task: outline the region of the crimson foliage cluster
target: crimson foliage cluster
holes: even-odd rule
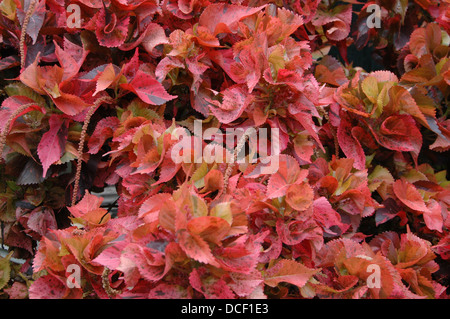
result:
[[[343,1],[325,0],[230,0],[1,0],[0,5],[0,75],[1,98],[0,121],[0,200],[1,246],[11,251],[0,260],[0,298],[448,298],[449,272],[450,185],[446,169],[450,146],[449,98],[450,94],[450,5],[448,0]],[[181,127],[192,131],[198,120],[204,129],[278,129],[278,140],[266,139],[267,144],[279,143],[281,154],[265,154],[278,157],[278,171],[267,174],[264,162],[251,160],[261,149],[246,154],[247,161],[240,163],[221,162],[219,153],[234,155],[249,148],[249,141],[239,139],[227,147],[196,135],[189,136],[205,149],[215,143],[215,153],[195,159],[195,149],[183,149],[184,162],[176,162],[171,155]],[[116,214],[95,194],[112,185],[118,194]],[[68,285],[67,278],[74,266],[81,270],[79,283]],[[357,65],[355,56],[370,53],[370,63]]]

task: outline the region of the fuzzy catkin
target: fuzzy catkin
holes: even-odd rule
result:
[[[80,134],[80,138],[78,146],[77,155],[77,162],[75,178],[71,206],[75,205],[79,188],[79,184],[81,175],[82,161],[83,150],[86,137],[86,133],[92,116],[97,108],[101,103],[105,102],[111,98],[108,97],[102,97],[95,101],[93,105],[89,109],[84,120],[82,130]]]
[[[246,141],[249,136],[248,133],[251,130],[249,129],[245,131],[243,135],[238,142],[238,143],[233,153],[233,159],[231,163],[229,163],[225,172],[224,178],[223,189],[225,193],[227,190],[229,179],[231,175],[234,165],[237,160],[237,157],[240,152],[245,145]]]
[[[123,291],[115,289],[110,286],[109,278],[108,278],[111,271],[106,267],[105,267],[102,274],[101,279],[102,277],[102,285],[104,289],[110,298],[117,294],[119,294]]]
[[[23,22],[21,30],[20,40],[19,44],[20,56],[21,69],[23,69],[25,65],[25,47],[26,33],[28,25],[32,15],[33,15],[37,0],[32,0],[29,6],[25,16]]]

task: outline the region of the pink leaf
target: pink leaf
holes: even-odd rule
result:
[[[444,223],[443,216],[442,212],[446,210],[436,201],[432,199],[427,203],[428,209],[428,211],[424,211],[423,215],[425,223],[430,230],[436,230],[440,232],[442,232],[443,224]]]
[[[324,197],[320,197],[313,202],[314,215],[314,219],[324,228],[329,229],[334,226],[340,227],[342,233],[349,227],[341,222],[341,217],[332,207],[328,200]]]
[[[392,115],[383,121],[378,132],[375,132],[369,124],[369,126],[375,138],[380,145],[392,150],[412,153],[414,159],[416,160],[422,146],[422,136],[419,129],[417,128],[415,120],[408,114],[400,114],[398,115]]]
[[[340,111],[341,118],[340,125],[339,125],[337,133],[338,142],[340,147],[348,159],[349,158],[354,159],[354,168],[361,170],[365,169],[365,165],[366,159],[363,149],[359,141],[355,135],[355,131],[356,127],[352,125],[348,116],[345,111]]]
[[[140,99],[146,103],[153,105],[161,105],[177,97],[173,96],[167,93],[161,83],[160,83],[150,75],[140,70],[138,70],[135,77],[133,79],[129,84],[121,84],[121,88],[127,89],[137,94]]]
[[[50,130],[43,134],[41,141],[39,143],[37,150],[39,158],[43,166],[43,176],[45,177],[50,166],[59,160],[63,154],[65,150],[65,146],[68,134],[68,122],[63,117],[59,115],[53,114],[49,120]]]
[[[83,111],[84,110],[89,106],[83,99],[76,95],[67,93],[60,91],[60,96],[56,98],[51,97],[53,101],[57,108],[61,110],[64,113],[70,116],[76,115]]]
[[[80,69],[88,53],[81,47],[65,39],[64,44],[65,47],[64,50],[54,41],[55,45],[55,54],[60,64],[64,71],[62,81],[67,81],[76,76]]]
[[[20,107],[25,104],[35,103],[35,101],[25,96],[15,95],[5,99],[2,103],[2,107],[0,110],[0,117],[3,121],[0,121],[0,133],[5,129],[4,126],[6,123],[8,118]],[[38,110],[44,113],[45,109],[39,107],[37,103],[33,105],[24,110],[13,119],[11,123],[9,128],[7,128],[8,131],[11,130],[15,120],[20,116],[32,110]]]
[[[95,23],[94,27],[97,38],[100,45],[110,48],[119,46],[125,42],[128,32],[128,26],[131,18],[127,15],[121,17],[117,17],[115,13],[108,11],[102,7],[97,15],[97,19],[92,19]]]
[[[287,155],[280,155],[279,163],[279,167],[277,172],[271,175],[267,186],[267,190],[266,194],[268,198],[274,198],[284,196],[291,184],[300,184],[305,179],[309,171],[300,169],[298,162],[292,157]]]
[[[26,285],[26,284],[19,282],[15,281],[10,288],[5,288],[4,291],[5,292],[8,294],[10,299],[26,299],[26,298],[28,295],[28,289]]]
[[[261,249],[260,241],[263,240],[256,237],[258,236],[243,236],[225,247],[215,248],[214,253],[222,269],[235,273],[249,273],[254,270],[257,264]]]
[[[44,22],[46,11],[45,5],[46,1],[37,1],[35,7],[31,16],[27,27],[26,32],[32,39],[32,43],[35,44],[39,35],[40,30]],[[23,10],[17,10],[17,15],[22,25],[27,11],[29,7],[33,0],[25,0],[23,6]]]
[[[223,98],[222,104],[215,101],[211,101],[214,106],[210,106],[211,111],[217,118],[221,122],[225,124],[230,123],[240,117],[241,115],[249,104],[252,98],[241,85],[235,85],[226,89],[222,92]]]
[[[199,19],[199,25],[205,27],[214,35],[221,33],[233,33],[237,31],[239,21],[244,18],[254,14],[262,10],[266,6],[254,7],[250,7],[237,5],[233,5],[221,3],[219,4],[214,4],[208,5],[201,15]]]
[[[416,211],[431,213],[425,204],[425,203],[421,195],[417,189],[410,183],[405,180],[401,179],[396,181],[393,185],[393,189],[394,193],[401,202],[408,207]]]
[[[76,205],[69,207],[67,207],[71,213],[74,217],[78,218],[83,216],[89,212],[99,209],[104,198],[93,195],[91,195],[86,189],[86,192],[84,196]]]
[[[174,284],[168,284],[163,282],[159,284],[154,288],[152,288],[149,292],[148,298],[151,299],[188,299],[192,298],[190,294],[189,290],[184,287]]]
[[[29,215],[27,225],[30,229],[36,232],[42,236],[46,235],[50,229],[57,229],[57,225],[54,213],[52,209],[42,206],[40,206],[32,211]]]
[[[62,299],[66,293],[66,287],[63,282],[62,282],[57,278],[51,275],[45,275],[47,276],[40,277],[32,283],[29,289],[29,295],[30,299]]]
[[[218,264],[211,252],[211,250],[207,242],[197,235],[192,235],[187,231],[183,230],[178,235],[180,245],[183,250],[189,257],[206,264],[210,264],[214,266],[218,266]]]
[[[277,286],[281,282],[286,282],[295,285],[300,288],[304,286],[306,283],[318,270],[308,268],[302,264],[299,263],[293,260],[283,259],[279,261],[265,272],[264,279],[264,283],[272,287]]]
[[[189,281],[192,287],[196,290],[204,295],[208,299],[234,299],[235,297],[234,293],[223,279],[218,279],[210,276],[205,267],[200,267],[202,268],[197,268],[192,271],[189,277]]]
[[[105,140],[113,136],[114,131],[117,129],[120,124],[120,120],[116,117],[108,117],[100,120],[97,124],[95,129],[88,142],[88,149],[89,147],[88,153],[92,154],[96,154],[104,144]]]

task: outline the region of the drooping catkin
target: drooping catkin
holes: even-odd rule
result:
[[[242,149],[245,145],[246,141],[249,136],[249,133],[251,129],[247,129],[243,134],[237,144],[236,148],[234,149],[232,162],[228,164],[224,177],[223,190],[226,193],[228,185],[229,179],[233,170],[234,164],[236,163],[238,154],[240,153]]]
[[[26,33],[28,25],[33,14],[36,6],[37,0],[31,0],[31,1],[25,15],[22,25],[20,39],[19,44],[21,69],[23,69],[25,65],[25,57],[26,59],[25,52],[25,47]]]
[[[79,185],[81,174],[82,162],[82,158],[87,129],[90,122],[92,116],[99,105],[109,100],[111,97],[102,97],[95,101],[93,105],[89,109],[85,117],[80,135],[80,138],[78,146],[77,155],[77,162],[75,178],[71,206],[74,206],[76,202],[79,189]]]
[[[104,289],[110,298],[116,295],[121,293],[123,291],[115,289],[110,286],[109,277],[109,275],[111,271],[106,267],[105,267],[102,274],[101,279],[102,277],[102,285]]]
[[[4,161],[3,156],[3,151],[6,144],[6,138],[8,134],[10,126],[13,120],[21,113],[28,108],[33,105],[37,105],[34,103],[28,103],[23,105],[18,108],[11,114],[6,122],[4,127],[0,135],[0,164],[3,164]]]

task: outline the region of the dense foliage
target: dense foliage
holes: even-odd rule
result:
[[[449,99],[450,95],[450,2],[446,0],[345,1],[323,0],[237,0],[225,1],[191,0],[1,0],[0,5],[0,77],[1,93],[0,126],[0,203],[1,243],[11,252],[0,260],[0,297],[9,298],[448,298],[450,236],[450,184],[447,171],[450,143]],[[192,149],[183,149],[184,162],[176,162],[171,155],[183,127],[194,133],[195,120],[201,120],[203,130],[233,128],[279,130],[278,142],[267,136],[266,144],[279,143],[281,154],[262,154],[270,158],[278,156],[279,170],[268,174],[260,156],[257,162],[250,160],[265,150],[252,148],[243,136],[230,147],[192,134]],[[117,214],[102,204],[104,199],[95,195],[111,184],[118,191]],[[68,266],[77,264],[81,270],[80,287],[67,286]],[[221,154],[236,156],[246,149],[246,163],[223,162]],[[371,269],[379,269],[379,285],[370,285]],[[371,63],[355,64],[357,55],[364,54]],[[381,28],[370,27],[368,19],[380,18]],[[375,4],[381,16],[373,16],[369,6]],[[194,149],[199,145],[203,156],[198,158]]]

